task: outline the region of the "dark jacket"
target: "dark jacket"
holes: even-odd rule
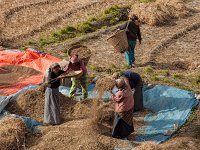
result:
[[[128,40],[138,40],[136,39],[141,40],[141,36],[140,27],[133,21],[128,21],[128,22],[127,22],[121,26],[120,25],[120,30],[126,29],[127,24],[128,24],[128,29],[127,27],[128,32],[127,30],[127,36]],[[129,22],[129,24],[128,23]]]
[[[49,69],[48,80],[47,78],[48,83],[48,87],[51,88],[58,88],[60,85],[60,80],[59,79],[57,80],[51,80],[56,78],[65,72],[60,70],[58,74],[56,74],[50,70]]]
[[[126,76],[124,77],[128,78],[131,89],[136,88],[134,87],[138,86],[138,83],[139,85],[142,81],[142,80],[141,76],[137,73],[130,71],[126,71],[122,73],[122,76]]]

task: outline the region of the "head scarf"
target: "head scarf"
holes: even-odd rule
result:
[[[54,63],[50,65],[50,68],[51,70],[57,67],[61,68],[59,67],[61,66],[57,63]]]

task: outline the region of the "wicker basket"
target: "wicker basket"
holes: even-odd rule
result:
[[[108,38],[107,41],[113,46],[116,51],[121,53],[125,52],[128,48],[128,41],[127,37],[126,32],[125,30],[120,30],[118,31],[113,35]]]
[[[81,45],[74,45],[76,46],[72,46],[72,47],[68,49],[67,54],[70,58],[72,51],[73,53],[73,50],[81,48],[83,48],[87,49],[88,53],[88,56],[84,57],[80,57],[81,60],[84,61],[84,64],[87,65],[91,56],[91,51],[92,50],[88,49],[88,47]],[[82,54],[78,54],[79,56]]]

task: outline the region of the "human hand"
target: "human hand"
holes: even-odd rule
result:
[[[63,79],[65,77],[61,75],[56,78],[57,79]]]

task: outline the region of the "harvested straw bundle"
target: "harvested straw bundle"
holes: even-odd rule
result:
[[[2,150],[6,150],[19,149],[22,145],[24,141],[25,137],[25,132],[26,128],[24,122],[20,119],[12,117],[6,117],[1,120],[0,121],[0,149]]]
[[[150,3],[137,3],[132,6],[131,13],[134,14],[135,14],[140,18],[141,22],[148,24],[153,26],[160,25],[173,18],[178,18],[186,16],[189,12],[189,10],[184,4],[183,0],[157,0],[157,1]]]
[[[112,125],[114,118],[114,104],[113,106],[112,102],[108,103],[104,103],[99,106],[96,110],[94,114],[94,121],[97,123],[103,124],[105,123],[111,125]]]
[[[102,78],[98,80],[97,80],[95,88],[95,90],[98,94],[99,97],[102,97],[105,91],[110,91],[111,92],[115,85],[115,80],[109,77],[104,77]]]

